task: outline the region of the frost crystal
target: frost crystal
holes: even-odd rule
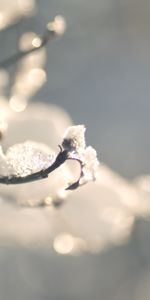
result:
[[[3,152],[2,149],[2,147],[0,147],[0,174],[3,176],[7,176],[13,172],[12,168],[10,168],[12,167],[8,165],[6,157]]]
[[[98,169],[99,163],[98,159],[97,158],[97,154],[95,150],[90,146],[89,146],[85,149],[84,153],[83,158],[84,167],[83,165],[83,176],[80,181],[80,184],[83,184],[89,181],[95,180],[96,178],[96,174]]]
[[[65,149],[69,151],[69,156],[70,158],[80,160],[82,167],[81,173],[81,177],[79,181],[79,185],[85,184],[86,182],[95,180],[97,171],[99,164],[99,162],[97,158],[97,154],[95,150],[90,146],[86,147],[85,136],[85,130],[86,130],[84,125],[79,125],[77,126],[72,126],[67,129],[64,135],[64,137],[62,145]]]
[[[74,126],[68,127],[64,134],[62,146],[65,147],[63,148],[69,151],[80,151],[80,149],[85,149],[86,144],[85,143],[85,129],[84,125],[76,125],[78,126]]]
[[[9,148],[5,156],[1,154],[0,159],[2,156],[3,160],[3,163],[6,163],[5,168],[7,165],[7,175],[11,175],[12,174],[16,176],[21,176],[23,177],[28,175],[39,171],[46,168],[53,163],[55,157],[54,153],[50,153],[50,149],[44,145],[39,143],[31,142],[30,143],[29,141],[22,144],[18,144],[13,146]]]
[[[67,159],[79,161],[81,168],[79,179],[67,187],[66,190],[76,189],[79,186],[89,181],[95,180],[97,168],[99,163],[97,157],[96,151],[90,146],[86,148],[85,137],[85,128],[82,124],[77,126],[71,126],[66,130],[62,144],[63,149],[59,152],[57,156],[52,153],[49,148],[42,144],[37,143],[28,141],[22,144],[17,144],[9,148],[5,156],[1,148],[0,155],[0,165],[1,183],[9,184],[13,184],[24,183],[48,177],[49,174],[62,165]]]

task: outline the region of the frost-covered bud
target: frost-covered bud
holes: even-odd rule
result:
[[[58,35],[63,35],[66,29],[66,22],[64,18],[65,17],[63,17],[60,15],[59,15],[55,17],[53,22],[51,22],[47,24],[47,28],[48,30],[53,32]]]
[[[76,126],[72,126],[67,128],[63,137],[63,140],[62,145],[64,149],[70,151],[79,151],[81,149],[85,149],[86,144],[85,143],[85,131],[86,129],[84,125],[78,125]]]

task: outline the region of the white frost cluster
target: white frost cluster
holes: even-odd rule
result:
[[[43,169],[45,169],[52,164],[55,158],[55,156],[53,152],[51,152],[49,148],[42,144],[28,141],[22,144],[17,144],[9,148],[6,154],[7,155],[4,155],[1,147],[0,158],[0,170],[1,174],[9,176],[12,175],[18,176],[22,176],[23,177],[39,171]]]
[[[63,137],[63,142],[62,144],[65,150],[72,151],[79,152],[84,149],[85,149],[86,146],[85,141],[85,130],[86,130],[84,125],[79,125],[75,126],[71,126],[67,128]]]
[[[65,132],[63,141],[62,146],[63,144],[64,149],[68,150],[70,154],[70,158],[79,159],[81,162],[83,166],[82,171],[82,177],[79,182],[81,185],[86,183],[89,181],[95,180],[97,171],[98,170],[99,162],[97,158],[97,154],[95,150],[90,146],[86,147],[85,136],[85,131],[86,129],[84,125],[78,125],[76,126],[72,126],[67,128]]]
[[[8,176],[8,177],[12,175],[18,177],[24,177],[34,173],[45,169],[52,165],[56,158],[56,156],[45,144],[38,143],[31,141],[27,141],[27,142],[20,144],[13,145],[12,147],[9,147],[5,156],[1,147],[0,154],[0,175],[3,176]],[[97,157],[96,152],[91,146],[86,147],[85,138],[85,127],[82,125],[68,127],[68,128],[65,132],[63,141],[62,145],[68,152],[70,159],[80,160],[82,167],[82,177],[80,180],[79,184],[84,184],[95,179],[96,175],[97,168],[99,164]]]

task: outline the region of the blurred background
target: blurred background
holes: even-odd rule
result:
[[[93,145],[96,150],[101,161],[125,179],[113,179],[113,174],[106,171],[106,177],[104,186],[100,188],[101,178],[99,180],[98,187],[92,186],[90,201],[93,195],[97,201],[92,211],[89,204],[85,220],[88,224],[87,228],[93,236],[95,232],[99,242],[100,229],[98,223],[94,221],[96,208],[103,195],[103,202],[110,202],[118,207],[117,196],[119,192],[129,199],[123,202],[121,194],[121,213],[126,211],[130,235],[130,239],[120,242],[125,227],[119,227],[119,239],[109,234],[109,246],[102,248],[98,242],[98,249],[78,254],[65,256],[60,254],[69,254],[69,250],[60,250],[58,240],[55,239],[54,249],[50,251],[50,247],[21,247],[17,245],[10,247],[11,242],[2,243],[0,250],[0,299],[4,300],[31,299],[76,300],[74,299],[104,300],[149,299],[150,287],[150,226],[149,222],[150,180],[149,176],[150,170],[149,154],[150,150],[149,127],[149,118],[150,104],[149,100],[150,86],[149,82],[150,70],[150,40],[149,36],[150,26],[150,4],[148,0],[84,0],[60,1],[40,0],[36,1],[30,0],[0,0],[0,65],[1,97],[4,103],[8,100],[13,111],[17,95],[22,99],[21,108],[17,106],[17,111],[23,111],[29,102],[35,105],[39,103],[54,104],[59,106],[68,112],[75,124],[85,124],[87,131],[86,135],[87,143]],[[67,28],[63,37],[50,42],[35,55],[31,59],[26,56],[24,61],[18,61],[11,65],[4,65],[5,60],[20,50],[25,51],[33,40],[37,48],[40,42],[38,38],[45,30],[46,24],[59,14],[66,18]],[[80,219],[80,201],[76,201],[76,197],[72,195],[73,206],[78,205],[76,217]],[[84,213],[85,213],[87,192],[86,187],[82,194],[76,196],[80,199],[85,199]],[[4,141],[4,147],[12,145],[12,133],[7,142]],[[109,232],[112,224],[107,210],[107,219],[106,214],[102,216],[110,224]],[[30,83],[26,78],[26,73],[32,71]],[[64,213],[70,215],[71,209],[64,208]],[[62,225],[63,231],[67,232],[67,225]],[[82,230],[82,221],[78,233],[79,237]],[[117,216],[111,212],[111,219]],[[67,245],[71,242],[67,235]],[[3,222],[1,222],[1,233],[3,230]],[[106,197],[102,190],[105,186]],[[11,227],[11,218],[7,225]],[[30,231],[30,222],[26,228]],[[2,205],[0,214],[3,215]],[[133,178],[140,177],[139,181]],[[115,223],[117,230],[119,225]],[[94,222],[96,228],[92,227]]]

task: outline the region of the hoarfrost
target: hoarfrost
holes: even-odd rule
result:
[[[85,131],[86,129],[84,125],[78,125],[76,126],[72,126],[67,129],[64,135],[63,143],[62,144],[64,148],[65,149],[69,151],[70,157],[72,159],[79,160],[81,163],[82,168],[81,173],[81,177],[79,181],[79,185],[81,185],[87,183],[88,181],[92,181],[96,179],[96,174],[98,169],[99,163],[95,149],[90,146],[86,147],[85,136]]]
[[[28,141],[22,144],[17,144],[9,148],[5,156],[3,153],[1,147],[0,152],[0,167],[1,175],[9,176],[13,175],[17,177],[17,176],[21,176],[23,177],[39,171],[46,168],[54,162],[55,156],[54,154],[49,148],[42,144]]]
[[[1,178],[3,176],[8,177],[7,180],[2,181],[2,183],[23,183],[16,180],[20,177],[25,177],[34,174],[38,172],[42,172],[49,167],[55,162],[55,166],[53,170],[57,168],[67,160],[75,160],[79,161],[81,167],[80,176],[77,182],[74,183],[69,186],[68,189],[74,189],[81,185],[93,180],[96,178],[96,171],[99,164],[97,157],[96,151],[90,146],[86,148],[85,135],[85,128],[83,125],[71,126],[66,130],[62,144],[63,149],[61,151],[57,156],[44,144],[28,141],[22,144],[17,144],[13,146],[8,149],[6,155],[4,155],[1,147],[1,152],[0,156],[1,162]],[[41,176],[35,178],[31,178],[31,181],[43,178],[41,173]],[[12,176],[15,178],[15,181],[11,182]],[[48,171],[47,175],[51,172],[51,171]]]
[[[86,130],[84,125],[78,125],[76,126],[71,126],[67,128],[63,137],[63,141],[62,145],[66,150],[71,151],[79,152],[80,151],[86,147],[85,140],[85,130]]]

